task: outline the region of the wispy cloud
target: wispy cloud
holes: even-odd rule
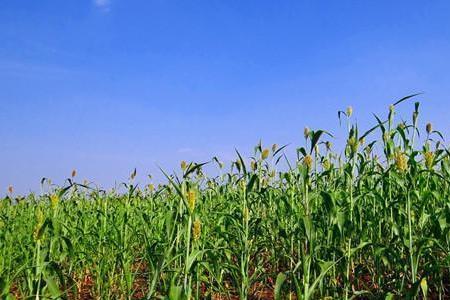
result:
[[[92,0],[94,1],[94,5],[98,8],[102,10],[109,10],[111,4],[111,0]]]

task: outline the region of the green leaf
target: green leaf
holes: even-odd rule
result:
[[[421,91],[420,93],[412,94],[404,97],[400,99],[393,104],[395,106],[409,99],[417,96],[423,94]]]
[[[297,154],[300,153],[304,156],[308,155],[307,154],[307,153],[304,147],[301,147],[297,149]]]
[[[10,289],[10,284],[8,283],[7,282],[5,278],[1,277],[0,278],[0,296],[2,296],[2,297],[8,294]]]
[[[45,280],[47,284],[47,288],[52,298],[58,298],[60,297],[62,293],[54,279],[51,277],[49,276],[45,278]]]
[[[360,242],[360,243],[357,247],[353,248],[352,248],[350,252],[352,256],[360,250],[371,244],[370,242]]]
[[[319,275],[310,287],[304,299],[306,300],[310,299],[314,292],[316,287],[327,273],[344,257],[342,257],[334,262],[330,261],[324,261],[320,263],[321,272]]]
[[[182,286],[172,284],[170,287],[169,294],[169,300],[180,300],[182,297],[182,293],[183,289]]]
[[[235,151],[237,153],[240,163],[241,166],[243,170],[244,175],[248,174],[247,173],[246,167],[243,159],[241,155],[236,148]]]
[[[187,263],[186,267],[187,271],[188,269],[189,271],[193,264],[196,260],[198,256],[202,255],[208,250],[196,250],[191,253],[190,254],[187,259]]]
[[[209,163],[207,162],[203,163],[197,164],[189,164],[188,169],[187,167],[185,174],[184,172],[183,178],[187,178],[189,174],[193,173],[195,171],[205,165]]]
[[[330,137],[334,137],[329,132],[322,130],[317,130],[319,131],[314,131],[313,134],[311,141],[311,145],[310,154],[312,153],[314,149],[320,138],[324,133],[330,136]]]
[[[273,156],[275,156],[279,153],[285,148],[288,146],[289,146],[289,144],[285,144],[287,145],[284,145],[278,149],[273,153]]]
[[[247,185],[246,190],[247,193],[251,191],[258,177],[256,174],[253,174],[249,181]]]
[[[441,214],[438,220],[441,231],[444,231],[447,227],[447,223],[446,216],[445,214]]]
[[[277,276],[274,291],[274,299],[277,300],[282,299],[281,296],[281,292],[282,286],[286,279],[286,275],[283,273],[279,273]]]

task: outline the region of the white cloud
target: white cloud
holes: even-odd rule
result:
[[[94,5],[98,8],[104,10],[108,10],[110,6],[111,2],[111,0],[94,0]]]

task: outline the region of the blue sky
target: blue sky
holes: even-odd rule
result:
[[[157,164],[169,171],[178,168],[180,160],[206,161],[216,154],[226,161],[233,158],[235,146],[248,156],[260,138],[266,145],[292,143],[291,150],[303,142],[303,126],[327,129],[335,133],[340,131],[336,115],[338,110],[352,105],[362,128],[373,123],[372,112],[384,113],[388,105],[404,95],[422,91],[422,122],[432,121],[437,129],[448,133],[450,98],[450,1],[217,1],[123,0],[37,1],[5,0],[0,2],[0,190],[3,195],[10,183],[20,193],[38,189],[41,177],[49,177],[60,183],[69,176],[72,169],[78,169],[78,180],[89,179],[106,188],[126,180],[133,168],[137,167],[141,182],[150,173],[161,179]],[[411,103],[403,106],[404,118],[410,118]],[[335,145],[343,142],[338,133]]]

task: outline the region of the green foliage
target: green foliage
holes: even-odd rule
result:
[[[416,103],[412,123],[395,124],[395,106],[417,95],[412,95],[401,99],[391,106],[387,121],[377,116],[375,125],[359,137],[357,124],[352,123],[353,109],[337,113],[347,118],[348,142],[342,154],[332,152],[330,143],[323,141],[333,136],[324,130],[307,130],[305,135],[306,145],[297,149],[296,161],[289,161],[284,153],[285,146],[264,149],[260,143],[255,149],[254,156],[248,159],[238,152],[229,172],[223,174],[223,164],[215,157],[212,161],[219,167],[220,175],[208,177],[203,173],[204,163],[183,163],[181,176],[165,174],[168,180],[166,185],[141,189],[133,182],[136,174],[134,170],[124,192],[99,190],[88,185],[75,183],[75,171],[65,187],[56,187],[43,179],[43,193],[20,198],[10,195],[0,201],[0,298],[85,299],[191,299],[239,297],[244,300],[252,296],[280,299],[334,299],[353,298],[386,299],[449,296],[450,246],[450,152],[441,144],[442,134],[427,127],[426,139],[420,147],[413,146],[419,141],[418,107]]]

